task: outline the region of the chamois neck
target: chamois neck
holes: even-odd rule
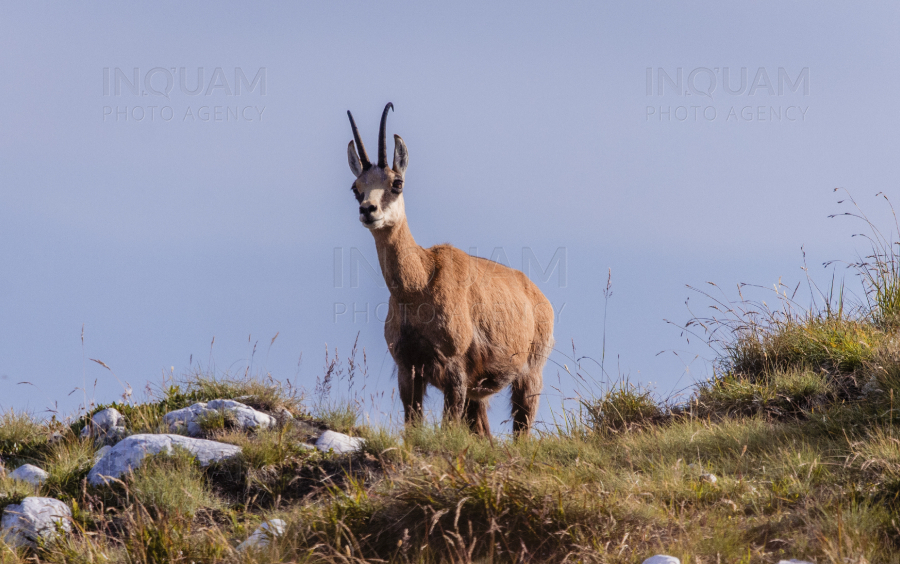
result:
[[[374,238],[381,268],[386,283],[392,295],[400,295],[419,292],[425,288],[431,276],[431,266],[424,249],[416,243],[409,229],[406,219],[404,218],[399,222],[392,226],[372,231]]]

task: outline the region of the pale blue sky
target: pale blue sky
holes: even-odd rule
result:
[[[351,137],[345,112],[352,109],[372,153],[381,107],[393,102],[388,132],[402,135],[411,151],[405,193],[413,236],[424,246],[445,242],[522,267],[523,248],[545,266],[560,248],[566,249],[564,286],[556,273],[544,280],[534,276],[558,310],[556,341],[565,352],[573,339],[580,353],[600,357],[602,338],[603,288],[612,268],[614,293],[608,305],[607,357],[635,382],[656,382],[662,392],[708,374],[699,360],[684,377],[686,359],[709,353],[662,320],[687,321],[686,286],[714,281],[733,288],[739,281],[769,285],[781,277],[792,286],[802,278],[801,245],[805,246],[813,275],[826,280],[821,262],[829,259],[853,259],[852,224],[826,218],[841,209],[832,188],[846,187],[875,213],[880,189],[898,194],[899,7],[892,3],[833,6],[811,3],[156,3],[0,4],[0,406],[43,410],[56,402],[64,414],[76,410],[84,394],[67,395],[86,379],[89,398],[114,400],[122,391],[110,373],[87,358],[101,359],[137,390],[166,372],[188,370],[191,355],[205,365],[212,353],[218,369],[243,372],[258,340],[254,366],[311,389],[321,371],[325,345],[349,349],[358,330],[370,362],[368,390],[390,394],[395,385],[375,309],[389,295],[380,280],[361,273],[357,288],[351,284],[351,254],[376,264],[372,236],[358,222],[345,146]],[[718,78],[728,67],[732,90],[747,67],[749,83],[764,68],[773,92],[759,82],[753,95],[726,93],[719,79],[711,98],[690,94],[689,76],[694,69],[708,69]],[[548,363],[543,417],[573,388]],[[206,87],[220,67],[231,95],[224,88],[207,88],[195,97],[181,92],[177,69],[185,68],[190,90],[202,68]],[[125,86],[104,96],[104,69],[121,69],[129,79],[137,67],[141,83],[137,96]],[[682,91],[657,94],[657,72],[683,73]],[[265,95],[259,89],[235,91],[235,68],[251,79],[265,68]],[[808,90],[777,92],[780,67],[793,82],[808,68]],[[146,91],[144,80],[163,90],[168,71],[175,82],[168,98]],[[342,287],[335,287],[334,248],[343,249]],[[697,89],[709,90],[709,70],[690,79]],[[508,407],[504,398],[491,411],[496,427]]]

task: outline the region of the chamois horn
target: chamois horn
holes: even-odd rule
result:
[[[348,109],[347,113],[350,121],[353,134],[356,145],[356,148],[359,155],[363,170],[368,170],[372,166],[369,160],[364,146],[359,134],[359,132],[351,113]]]
[[[386,122],[389,110],[393,110],[393,104],[389,102],[385,107],[381,118],[379,135],[378,154],[378,166],[381,168],[387,168],[386,134]]]

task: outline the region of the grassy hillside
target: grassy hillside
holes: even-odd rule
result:
[[[273,380],[232,379],[197,373],[165,388],[157,401],[116,407],[128,418],[128,433],[162,432],[161,415],[200,400],[243,397],[246,403],[263,410],[288,409],[296,419],[276,429],[250,434],[233,430],[225,418],[204,421],[207,437],[244,447],[239,460],[205,469],[183,454],[155,458],[115,486],[94,488],[84,481],[98,445],[78,437],[85,420],[40,423],[14,410],[0,416],[0,451],[7,469],[29,461],[49,471],[49,480],[37,489],[4,477],[0,482],[3,506],[37,493],[66,501],[73,509],[76,533],[30,553],[0,548],[0,560],[66,562],[637,562],[662,552],[692,563],[772,562],[790,558],[845,564],[900,562],[900,398],[900,250],[893,240],[874,238],[873,253],[855,266],[867,285],[867,299],[849,308],[839,288],[820,293],[811,308],[799,308],[786,289],[776,286],[777,300],[729,302],[711,295],[715,316],[695,319],[686,327],[709,339],[718,352],[714,378],[695,387],[689,400],[676,405],[658,399],[649,391],[622,381],[583,399],[578,409],[561,415],[554,429],[521,441],[480,439],[457,427],[421,426],[400,431],[364,425],[353,406],[316,408]],[[366,438],[364,451],[342,457],[300,447],[326,428]],[[287,531],[262,552],[239,552],[234,549],[266,518],[284,518]],[[573,377],[584,377],[580,366],[572,362]]]

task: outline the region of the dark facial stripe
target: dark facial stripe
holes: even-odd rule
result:
[[[382,210],[386,210],[390,204],[396,200],[399,196],[400,192],[390,188],[383,191],[381,201],[381,206]]]

